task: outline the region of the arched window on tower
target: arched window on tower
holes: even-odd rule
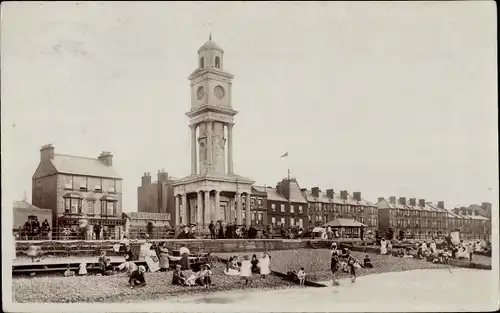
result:
[[[220,59],[217,55],[217,57],[215,57],[215,67],[218,69],[220,69]]]
[[[204,59],[202,56],[199,61],[199,67],[202,68],[204,67]]]

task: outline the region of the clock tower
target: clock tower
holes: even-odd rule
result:
[[[250,225],[250,197],[252,181],[234,173],[233,162],[233,133],[234,117],[238,112],[232,108],[232,83],[233,75],[224,70],[224,50],[213,41],[210,34],[208,41],[198,49],[197,67],[189,76],[191,92],[191,109],[185,114],[190,118],[191,140],[191,175],[178,181],[174,185],[174,191],[177,201],[183,212],[176,216],[176,224],[196,223],[207,226],[210,222],[220,220],[242,224],[242,219],[245,219],[246,224]],[[242,216],[241,207],[241,197],[244,193],[248,198],[248,215]],[[197,193],[197,197],[192,196]],[[235,207],[235,212],[231,213]]]

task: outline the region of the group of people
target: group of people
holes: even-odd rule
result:
[[[50,225],[47,219],[40,223],[37,216],[31,217],[25,222],[24,226],[19,229],[18,235],[18,239],[29,240],[39,240],[46,239],[50,240],[51,236],[51,230]]]
[[[350,275],[351,282],[354,283],[357,277],[356,274],[356,268],[373,268],[373,265],[368,255],[366,255],[364,259],[362,264],[355,258],[351,254],[348,248],[337,249],[337,245],[333,242],[331,253],[331,269],[333,276],[333,285],[339,285],[339,283],[336,279],[336,276],[339,271],[343,271],[349,273]]]
[[[246,286],[251,280],[253,274],[258,274],[265,278],[271,273],[270,267],[271,257],[267,252],[262,254],[260,260],[255,253],[250,260],[248,255],[243,256],[242,260],[240,262],[239,257],[235,255],[229,258],[226,264],[226,267],[224,271],[224,274],[232,276],[238,276],[242,277],[245,281]]]

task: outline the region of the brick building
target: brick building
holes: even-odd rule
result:
[[[473,205],[469,207],[465,207],[455,208],[452,210],[454,214],[460,217],[459,228],[462,238],[467,239],[487,239],[491,238],[491,226],[492,228],[491,220],[487,217],[477,214],[477,208]]]
[[[49,144],[42,147],[40,151],[40,162],[32,178],[32,202],[35,206],[53,211],[52,223],[54,231],[64,228],[76,229],[81,218],[86,217],[89,222],[89,233],[93,235],[93,226],[100,222],[101,230],[103,238],[110,238],[119,237],[123,231],[124,222],[121,217],[122,211],[122,179],[115,170],[112,163],[113,155],[108,152],[103,152],[98,158],[91,158],[56,154],[54,146]]]
[[[361,192],[354,192],[352,195],[344,190],[339,193],[335,193],[333,189],[328,189],[324,193],[318,187],[314,187],[309,190],[305,189],[302,190],[308,201],[308,217],[309,225],[321,225],[337,218],[353,219],[367,225],[367,230],[374,231],[378,229],[378,211],[376,206],[372,203],[366,200],[361,197]]]
[[[396,197],[391,197],[387,200],[381,196],[376,204],[378,208],[379,224],[379,231],[383,234],[392,229],[396,238],[403,230],[406,238],[427,239],[435,237],[443,233],[446,229],[446,224],[448,216],[447,211],[443,208],[438,208],[422,199],[410,198],[408,202],[404,196],[396,200]],[[440,202],[438,206],[443,207],[444,203]]]
[[[307,227],[307,200],[295,178],[291,178],[289,179],[284,179],[277,184],[275,188],[269,187],[255,187],[261,191],[265,190],[267,194],[267,207],[268,217],[267,222],[275,226],[279,226],[283,225],[285,228],[297,226],[302,228]]]
[[[177,179],[168,176],[168,173],[163,170],[159,170],[157,176],[157,180],[152,183],[151,175],[149,172],[144,174],[141,180],[141,186],[137,187],[138,201],[138,212],[157,213],[169,213],[171,217],[175,220],[175,201],[173,184]]]

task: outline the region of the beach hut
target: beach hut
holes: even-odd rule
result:
[[[353,219],[337,218],[322,225],[325,228],[329,226],[333,229],[340,229],[341,237],[359,238],[361,229],[367,226],[367,225]]]

